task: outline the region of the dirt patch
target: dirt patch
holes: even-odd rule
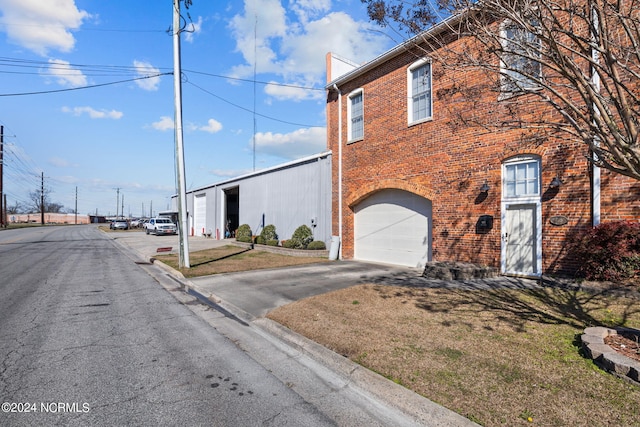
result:
[[[638,300],[553,288],[525,290],[475,290],[433,289],[367,284],[310,298],[274,310],[268,317],[346,357],[416,392],[485,426],[531,425],[529,418],[537,425],[559,426],[572,425],[608,426],[613,425],[640,426],[640,389],[601,370],[580,353],[580,335],[585,326],[595,325],[640,327],[640,304]]]

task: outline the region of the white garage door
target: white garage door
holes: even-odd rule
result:
[[[204,231],[206,234],[206,193],[201,195],[197,195],[194,200],[194,232],[195,236],[202,236]]]
[[[423,267],[431,256],[431,242],[430,221],[432,214],[432,206],[430,201],[420,196],[401,190],[383,190],[372,195],[359,204],[355,209],[354,231],[355,243],[355,259],[416,267]]]

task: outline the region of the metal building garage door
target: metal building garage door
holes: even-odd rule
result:
[[[356,259],[415,267],[422,267],[431,258],[431,243],[430,220],[432,213],[431,201],[412,193],[400,190],[383,190],[372,195],[355,207],[354,234],[355,242],[354,247]]]
[[[206,234],[206,193],[201,195],[196,195],[194,199],[194,232],[195,236],[202,236],[204,231]]]

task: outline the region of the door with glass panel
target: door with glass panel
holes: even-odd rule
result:
[[[511,159],[503,165],[502,235],[502,271],[506,274],[530,276],[539,276],[541,268],[541,229],[540,176],[540,160],[536,157],[523,156]]]

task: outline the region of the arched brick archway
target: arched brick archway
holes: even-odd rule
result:
[[[403,190],[420,196],[429,200],[433,200],[433,192],[424,186],[422,185],[399,179],[383,179],[385,180],[374,181],[360,187],[350,195],[346,201],[346,205],[352,208],[365,199],[375,193],[382,190],[391,189]]]

